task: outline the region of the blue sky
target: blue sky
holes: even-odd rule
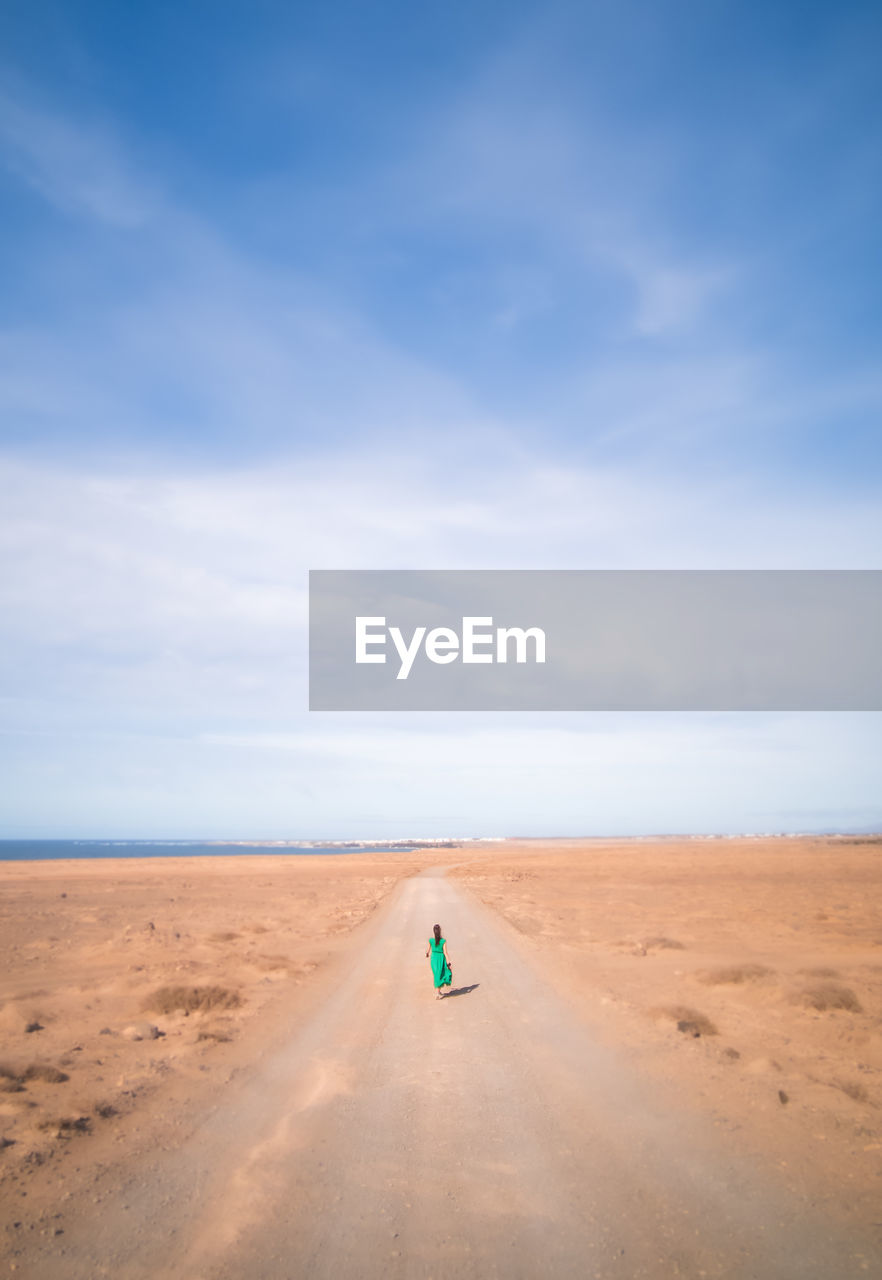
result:
[[[633,3],[418,5],[10,3],[0,11],[0,654],[0,835],[338,835],[768,829],[879,824],[879,716],[374,717],[310,716],[305,711],[306,570],[343,567],[880,568],[880,120],[882,15],[874,4]]]

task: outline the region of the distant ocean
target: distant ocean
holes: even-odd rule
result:
[[[126,858],[255,855],[263,854],[284,855],[328,855],[361,852],[407,852],[419,847],[418,843],[386,845],[351,842],[318,843],[309,845],[180,841],[103,840],[99,841],[73,840],[0,840],[0,861],[111,858]]]

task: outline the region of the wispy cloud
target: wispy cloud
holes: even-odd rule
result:
[[[181,145],[147,146],[149,121],[73,110],[63,95],[9,78],[0,103],[0,161],[21,199],[39,202],[32,260],[16,265],[0,340],[0,408],[7,445],[0,460],[4,761],[16,830],[129,830],[228,833],[364,834],[420,825],[548,830],[551,810],[569,830],[744,824],[815,807],[871,822],[878,720],[772,722],[579,720],[578,724],[353,721],[309,718],[305,707],[306,570],[319,567],[878,568],[882,529],[867,427],[882,406],[882,384],[844,318],[802,341],[816,260],[791,252],[788,202],[776,222],[756,193],[805,121],[777,122],[772,152],[753,129],[688,137],[618,95],[619,67],[607,50],[584,69],[538,21],[405,105],[385,103],[396,128],[365,134],[357,162],[339,167],[319,111],[271,122],[254,109],[264,160],[212,160]],[[834,253],[814,288],[839,300],[850,290]],[[716,225],[745,189],[758,204],[755,218]],[[868,208],[859,138],[848,208]],[[818,237],[831,211],[816,199],[799,233]],[[705,209],[702,165],[711,157],[717,185]],[[830,240],[843,244],[843,212],[837,205]],[[819,185],[807,166],[798,198]]]
[[[0,336],[0,407],[8,435],[23,447],[37,439],[83,454],[217,451],[229,457],[284,456],[348,441],[429,442],[443,433],[454,448],[515,453],[524,440],[532,453],[594,458],[634,466],[760,469],[782,481],[813,468],[816,448],[799,448],[802,439],[824,439],[850,415],[873,415],[882,407],[882,387],[871,368],[796,364],[743,325],[754,268],[705,244],[690,250],[653,199],[674,156],[628,154],[628,138],[578,117],[544,84],[524,99],[514,70],[503,63],[418,119],[404,149],[354,178],[327,208],[327,240],[345,249],[346,272],[339,274],[305,249],[269,259],[219,218],[171,200],[171,187],[138,163],[137,148],[107,123],[88,124],[8,96],[7,155],[52,204],[128,228],[127,248],[96,243],[51,248],[59,286],[42,324],[8,324]],[[420,288],[429,295],[429,337],[389,313],[384,276],[365,284],[389,244],[424,238]],[[295,199],[282,182],[273,194],[282,214],[315,198],[308,185]],[[447,242],[462,234],[469,249],[462,263]],[[772,430],[782,462],[766,447]],[[462,320],[466,336],[449,336]]]
[[[158,195],[130,165],[123,150],[104,123],[84,126],[82,121],[67,120],[59,113],[28,102],[24,96],[0,85],[0,147],[8,167],[61,211],[94,219],[117,228],[130,229],[142,226],[153,216],[159,202]]]
[[[566,84],[532,74],[525,83],[522,56],[517,49],[483,69],[459,94],[427,118],[410,154],[396,159],[367,194],[367,224],[387,222],[398,231],[421,226],[432,236],[444,225],[465,231],[477,243],[484,240],[483,269],[496,257],[492,239],[499,237],[499,257],[514,249],[528,260],[542,261],[559,291],[569,292],[581,280],[587,306],[597,288],[606,294],[604,310],[616,325],[616,337],[692,334],[738,279],[740,262],[709,243],[685,245],[666,206],[665,187],[679,162],[674,139],[657,131],[650,144],[589,110],[576,114],[567,100]],[[619,299],[609,298],[610,289],[619,289]]]
[[[203,472],[155,467],[101,472],[11,460],[2,466],[2,640],[14,661],[21,722],[37,723],[46,701],[88,698],[91,711],[110,724],[141,723],[157,709],[169,725],[201,715],[214,724],[260,716],[277,725],[305,705],[306,572],[311,568],[413,568],[506,567],[611,568],[878,567],[882,516],[877,504],[828,500],[810,507],[752,493],[749,482],[701,487],[609,468],[575,469],[526,455],[516,464],[488,461],[461,476],[454,461],[422,451],[409,457],[388,453],[342,453],[275,467]]]

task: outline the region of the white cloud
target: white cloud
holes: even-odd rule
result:
[[[709,300],[715,292],[722,289],[726,276],[722,271],[711,272],[650,264],[645,268],[635,262],[630,267],[638,292],[638,306],[635,324],[639,332],[651,336],[688,328],[699,321]]]
[[[35,740],[18,737],[8,755],[0,738],[8,796],[1,832],[53,835],[120,836],[384,837],[413,835],[588,834],[839,828],[878,823],[879,716],[618,716],[541,717],[539,724],[524,717],[372,717],[360,728],[356,717],[303,717],[283,733],[102,734],[82,728]]]
[[[537,81],[534,67],[525,80],[523,51],[516,48],[481,71],[460,93],[423,121],[412,152],[390,164],[367,183],[362,199],[369,228],[417,226],[431,235],[443,226],[466,230],[473,240],[492,248],[495,237],[516,237],[521,255],[534,269],[513,271],[501,249],[501,285],[507,300],[489,316],[491,324],[511,330],[521,317],[549,307],[554,296],[582,281],[588,308],[594,290],[618,284],[620,316],[607,312],[620,338],[703,336],[702,324],[739,277],[739,262],[703,246],[678,244],[665,213],[664,191],[679,160],[674,140],[657,134],[648,139],[626,134],[609,119],[568,107],[566,89],[551,79]],[[537,292],[537,262],[544,265],[542,283]]]
[[[34,106],[21,97],[0,90],[0,150],[10,168],[51,203],[66,212],[87,216],[109,225],[125,229],[138,228],[148,221],[157,208],[158,197],[141,176],[133,171],[105,124],[86,127],[80,122],[69,121],[57,113]]]
[[[306,571],[310,568],[819,568],[880,567],[881,507],[825,484],[757,488],[758,467],[700,469],[689,450],[714,434],[729,441],[824,406],[878,403],[878,382],[774,388],[766,355],[727,341],[715,352],[678,346],[654,366],[627,349],[601,367],[575,359],[544,406],[553,439],[532,444],[477,403],[465,381],[382,334],[360,309],[285,266],[263,266],[200,219],[160,198],[105,128],[84,126],[12,101],[5,126],[6,155],[17,172],[57,208],[136,233],[130,279],[118,294],[110,270],[87,307],[37,329],[6,332],[5,415],[21,438],[34,420],[60,443],[54,455],[8,455],[0,463],[0,641],[6,654],[7,821],[60,833],[137,830],[170,833],[377,834],[430,820],[433,830],[667,829],[762,822],[772,810],[870,813],[877,721],[794,720],[751,737],[743,722],[583,720],[570,731],[537,720],[477,730],[464,723],[317,721],[305,715]],[[738,265],[692,259],[641,222],[641,156],[620,157],[575,133],[564,112],[522,104],[506,80],[479,84],[420,133],[415,155],[359,188],[365,228],[464,224],[490,236],[513,227],[535,240],[538,266],[506,271],[502,331],[553,305],[555,273],[616,277],[627,300],[626,337],[700,334]],[[203,430],[212,465],[179,462],[178,421],[190,446]],[[596,443],[621,461],[587,462]]]
[[[307,571],[312,568],[837,568],[878,567],[882,515],[877,504],[819,499],[812,503],[758,497],[737,477],[706,487],[622,469],[564,466],[540,456],[488,459],[460,473],[456,459],[422,449],[417,456],[365,452],[332,454],[271,467],[201,472],[158,466],[93,473],[73,467],[7,459],[0,467],[3,640],[22,657],[16,687],[21,698],[70,697],[75,689],[97,700],[111,722],[120,714],[151,713],[173,726],[179,712],[238,720],[248,709],[276,723],[303,702]]]

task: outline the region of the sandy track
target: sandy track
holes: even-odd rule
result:
[[[798,1277],[805,1280],[879,1273],[882,1257],[870,1243],[826,1225],[808,1203],[783,1191],[726,1148],[717,1130],[675,1110],[600,1047],[515,947],[509,930],[441,873],[427,872],[402,884],[385,907],[354,936],[347,967],[284,1046],[220,1096],[218,1106],[183,1149],[156,1154],[112,1197],[76,1219],[58,1248],[25,1274],[77,1280],[98,1276],[239,1278],[506,1277]],[[434,1002],[424,941],[436,918],[445,927],[459,995]]]

